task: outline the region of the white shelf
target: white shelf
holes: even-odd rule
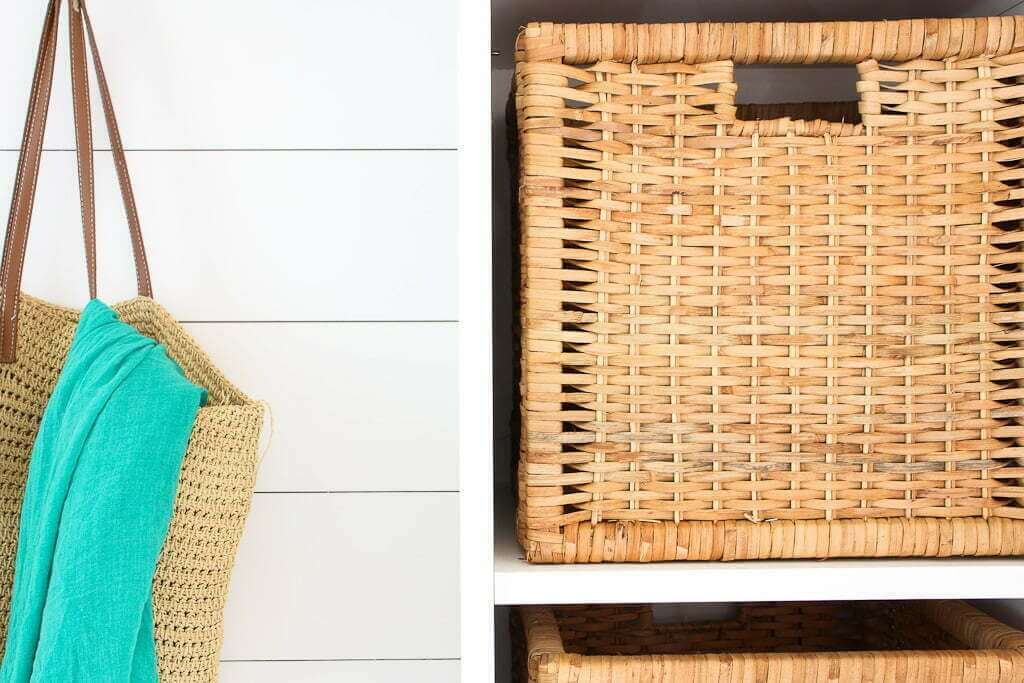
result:
[[[688,562],[645,564],[529,565],[524,560],[511,523],[502,523],[496,532],[494,590],[496,605],[601,603],[687,603],[773,601],[949,599],[1001,599],[1024,598],[1024,559],[982,558],[829,560],[825,561],[785,560],[746,562]]]

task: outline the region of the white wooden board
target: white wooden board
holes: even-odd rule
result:
[[[447,683],[457,683],[459,679],[459,661],[426,661],[411,661],[267,662],[225,662],[221,664],[220,683]]]
[[[140,2],[136,0],[102,0],[89,4],[127,146],[134,148],[430,148],[455,146],[455,0],[382,0],[363,2],[328,0],[177,0],[173,2]],[[9,106],[0,107],[0,148],[15,148],[20,142],[36,49],[46,2],[7,1],[1,4],[0,87]],[[62,30],[49,145],[64,149],[73,145],[69,79]]]
[[[250,395],[270,404],[273,427],[257,486],[259,491],[420,491],[457,490],[457,356],[455,323],[199,323],[186,326],[232,381]]]
[[[157,299],[181,320],[450,320],[456,318],[455,152],[141,152],[129,154]],[[86,297],[75,160],[72,152],[45,153],[22,289],[52,301],[80,305]],[[133,294],[134,280],[126,227],[109,153],[97,155],[100,296],[112,301]],[[0,152],[0,198],[10,197],[18,154]]]
[[[458,593],[457,493],[402,493],[398,494],[257,494],[234,572],[225,623],[223,660],[294,660],[458,658]]]

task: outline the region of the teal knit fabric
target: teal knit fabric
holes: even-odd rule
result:
[[[32,453],[22,508],[11,610],[0,680],[4,683],[137,683],[158,681],[151,594],[157,560],[168,530],[181,466],[195,419],[206,392],[189,381],[161,345],[121,321],[113,310],[95,299],[84,310],[65,364],[44,414]]]

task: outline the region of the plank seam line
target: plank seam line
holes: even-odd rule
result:
[[[350,658],[328,659],[222,659],[220,663],[285,663],[352,662],[459,662],[462,658],[435,658],[426,657],[422,658]]]
[[[179,324],[444,324],[459,323],[456,319],[406,320],[373,320],[367,319],[345,320],[320,320],[311,319],[307,320],[180,320]]]
[[[322,495],[345,494],[365,494],[369,495],[380,494],[457,494],[461,491],[454,489],[447,489],[435,490],[429,489],[427,490],[293,490],[267,490],[269,491],[256,490],[254,493],[258,495]]]
[[[127,153],[144,153],[148,152],[165,153],[193,153],[240,152],[375,152],[456,152],[460,149],[456,147],[410,147],[406,148],[364,147],[290,148],[280,148],[125,148]],[[66,153],[75,152],[74,148],[44,148],[43,152],[53,152]],[[0,148],[0,152],[21,152],[18,148],[6,148]],[[111,148],[94,148],[93,152],[111,152]]]

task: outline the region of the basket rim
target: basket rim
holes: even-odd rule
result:
[[[550,531],[552,520],[546,517],[530,517],[529,507],[521,498],[516,513],[518,538],[529,562],[544,564],[622,562],[699,561],[906,557],[938,557],[1013,556],[1024,554],[1024,519],[998,515],[998,510],[988,517],[911,517],[752,521],[744,520],[637,521],[606,520],[593,524],[589,522],[559,524],[557,533]],[[624,559],[632,552],[637,554],[635,559]],[[862,541],[858,541],[858,531],[863,531]],[[798,544],[803,549],[798,554],[794,549]]]
[[[853,64],[869,59],[884,61],[930,60],[1004,55],[1024,48],[1024,16],[990,16],[961,18],[925,18],[867,21],[626,23],[621,22],[567,23],[535,20],[520,28],[515,41],[516,61],[558,61],[575,65],[609,61],[648,63],[683,61],[694,63],[730,59],[741,64]]]
[[[896,654],[909,657],[918,656],[934,657],[937,651],[944,654],[977,655],[1024,651],[1024,632],[1011,627],[962,600],[922,601],[918,608],[923,616],[972,647],[958,650],[869,650],[845,652],[816,651],[810,652],[776,652],[730,653],[618,655],[586,655],[566,651],[559,629],[553,606],[517,606],[522,620],[529,662],[532,669],[547,659],[585,661],[592,658],[611,659],[622,661],[656,658],[666,661],[690,661],[702,658],[737,658],[748,659],[752,656],[769,659],[779,659],[825,657],[832,659],[843,656],[857,658],[872,654]]]

